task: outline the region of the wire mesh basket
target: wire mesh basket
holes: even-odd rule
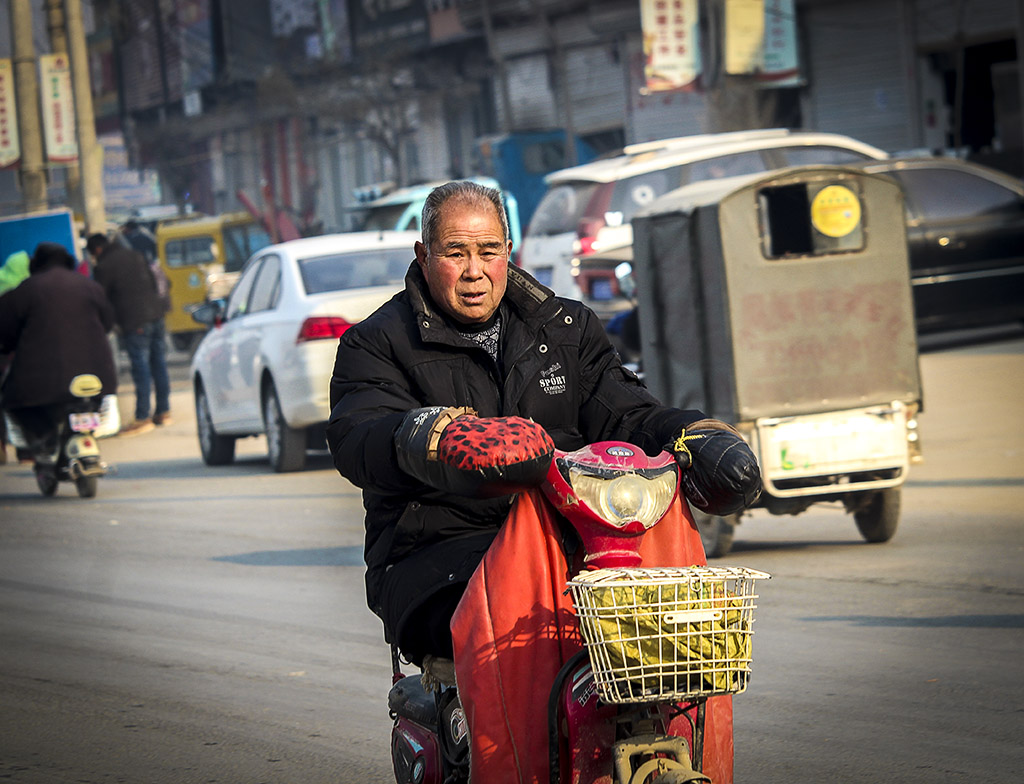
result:
[[[750,673],[755,580],[770,578],[768,573],[741,567],[693,567],[670,568],[602,569],[583,573],[568,582],[601,699],[608,703],[648,702],[670,700],[680,701],[700,697],[742,692],[746,688]]]

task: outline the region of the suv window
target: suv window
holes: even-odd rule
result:
[[[666,193],[683,185],[683,166],[674,166],[669,168],[652,171],[616,182],[605,219],[609,225],[620,225],[629,221],[638,211]]]
[[[408,220],[405,225],[396,225],[408,208],[408,203],[377,206],[367,211],[361,228],[368,231],[387,230],[399,230],[416,229],[415,220]]]
[[[687,167],[687,182],[689,183],[766,171],[766,166],[760,151],[749,151],[695,161]]]
[[[576,231],[579,221],[599,184],[591,182],[557,184],[547,192],[538,205],[531,220],[527,234],[532,236],[553,235]]]
[[[889,173],[900,181],[907,195],[908,201],[917,217],[933,220],[964,218],[986,214],[1009,208],[1019,202],[1020,198],[1014,191],[999,184],[973,174],[949,169],[908,169]]]
[[[803,165],[840,164],[874,159],[864,154],[847,149],[836,147],[810,146],[801,146],[799,147],[789,147],[767,152],[781,155],[783,162],[779,165]]]

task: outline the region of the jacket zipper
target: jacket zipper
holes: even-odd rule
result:
[[[535,339],[521,352],[507,369],[501,384],[500,410],[505,411],[505,407],[508,389],[507,383],[516,367],[519,365],[522,360],[530,354],[530,349],[535,348],[537,344]],[[560,305],[555,313],[548,319],[543,322],[537,333],[540,334],[563,312],[564,308]]]

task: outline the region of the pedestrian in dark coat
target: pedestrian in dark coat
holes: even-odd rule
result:
[[[423,213],[424,234],[402,291],[365,320],[348,329],[341,338],[330,389],[332,411],[326,435],[339,472],[363,490],[366,521],[367,596],[370,608],[384,620],[386,636],[417,664],[425,653],[451,657],[448,621],[467,582],[511,508],[512,495],[489,499],[460,497],[425,484],[402,467],[396,447],[396,434],[406,417],[429,406],[473,408],[480,417],[519,416],[541,424],[559,449],[570,451],[600,440],[627,440],[654,454],[705,414],[665,407],[652,397],[635,375],[623,368],[596,315],[580,302],[559,298],[520,269],[507,264],[512,249],[499,193],[467,183],[450,183],[431,194]]]
[[[102,286],[113,305],[122,342],[129,356],[136,397],[134,420],[121,430],[121,435],[134,435],[152,430],[156,424],[170,424],[170,384],[166,358],[166,338],[163,308],[154,276],[146,259],[135,250],[110,241],[104,234],[94,234],[87,239],[88,252],[96,259],[95,278]],[[155,412],[151,419],[151,390],[155,386]]]
[[[33,254],[29,277],[18,286],[0,297],[0,352],[13,351],[14,355],[2,393],[3,407],[20,420],[26,420],[25,409],[41,409],[76,401],[69,389],[70,381],[79,374],[94,374],[102,380],[102,395],[117,393],[117,374],[108,334],[114,327],[114,311],[101,286],[75,271],[76,259],[62,246],[55,243],[40,243]]]

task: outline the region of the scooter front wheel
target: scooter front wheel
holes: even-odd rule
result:
[[[74,480],[79,497],[86,498],[94,498],[97,492],[98,477],[94,475],[79,476]]]
[[[46,467],[36,466],[35,471],[35,476],[39,489],[44,496],[53,496],[56,492],[58,485],[58,479],[55,467],[45,466]]]

